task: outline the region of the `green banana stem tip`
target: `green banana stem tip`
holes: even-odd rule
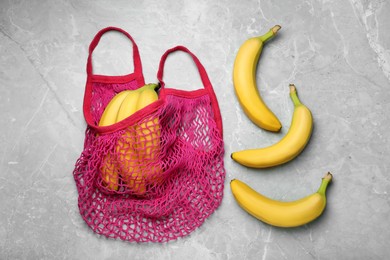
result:
[[[281,26],[280,25],[276,25],[270,29],[267,33],[259,37],[260,40],[264,43],[273,38],[281,28]]]
[[[154,89],[159,85],[155,83],[149,83],[147,84],[150,88]]]
[[[331,181],[333,177],[333,175],[329,172],[322,178],[322,182],[320,186],[320,187],[317,192],[320,194],[325,195],[326,190],[328,185]]]
[[[293,84],[289,84],[290,92],[290,96],[294,104],[294,106],[302,105],[302,104],[299,99],[297,95],[297,91],[295,85]]]

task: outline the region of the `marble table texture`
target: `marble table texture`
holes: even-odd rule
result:
[[[217,1],[85,1],[67,0],[20,1],[0,0],[0,109],[1,117],[0,146],[0,259],[338,259],[388,259],[390,252],[390,28],[390,2],[382,0],[353,0],[347,1],[323,0],[273,1],[269,0]],[[185,45],[197,55],[205,67],[214,86],[221,110],[224,128],[226,179],[222,204],[202,225],[187,237],[163,244],[135,244],[101,237],[92,232],[79,215],[77,203],[78,195],[72,173],[74,165],[82,150],[86,125],[82,110],[86,73],[85,69],[89,43],[98,31],[107,26],[121,27],[133,36],[140,49],[146,82],[155,82],[159,60],[164,51],[176,45]],[[265,195],[280,200],[294,200],[314,192],[327,171],[333,172],[334,180],[328,191],[328,207],[320,219],[301,227],[289,229],[272,227],[252,217],[238,207],[230,191],[229,183],[234,177],[243,180]],[[259,88],[266,102],[282,122],[283,130],[277,134],[262,130],[248,120],[238,102],[232,84],[232,67],[238,48],[247,38],[265,33],[275,24],[280,24],[282,29],[276,38],[266,45],[256,75]],[[281,139],[289,129],[293,108],[288,93],[288,83],[295,83],[302,101],[311,109],[315,124],[311,141],[301,155],[289,163],[265,170],[246,168],[232,161],[229,154],[237,150],[271,145]],[[133,69],[130,43],[119,34],[111,33],[104,36],[94,55],[95,73],[117,75],[130,73]],[[192,61],[185,55],[179,53],[168,61],[165,75],[167,86],[196,90],[202,86]]]

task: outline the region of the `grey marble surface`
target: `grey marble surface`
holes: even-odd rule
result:
[[[0,0],[0,108],[2,120],[0,138],[0,259],[336,259],[386,259],[390,254],[390,155],[390,2],[382,0],[318,1],[307,0],[289,1],[260,0],[256,1],[67,1],[14,1]],[[223,203],[203,225],[189,236],[166,244],[133,244],[101,237],[93,233],[80,217],[77,206],[77,192],[72,173],[75,162],[82,150],[86,124],[81,110],[86,76],[85,69],[88,46],[97,31],[107,26],[118,26],[129,32],[139,45],[146,82],[155,82],[159,59],[165,50],[176,45],[185,45],[197,55],[206,68],[218,97],[224,124],[226,182]],[[231,179],[239,178],[267,196],[282,200],[294,200],[314,192],[327,171],[334,173],[334,181],[328,192],[328,205],[324,215],[314,222],[298,228],[284,229],[269,226],[248,215],[235,203],[228,184]],[[262,34],[277,23],[283,27],[279,34],[264,50],[257,76],[259,88],[265,100],[282,122],[283,129],[280,134],[270,133],[260,129],[250,122],[239,105],[232,86],[232,65],[239,46],[247,38]],[[296,83],[301,99],[312,110],[315,126],[310,143],[300,156],[290,163],[267,170],[248,169],[233,162],[229,154],[237,150],[269,145],[281,139],[289,128],[293,107],[288,95],[288,83]],[[105,74],[118,75],[132,72],[131,45],[116,33],[103,38],[94,56],[95,72]],[[196,89],[202,87],[196,71],[187,56],[178,54],[167,63],[166,81],[169,86],[185,89]]]

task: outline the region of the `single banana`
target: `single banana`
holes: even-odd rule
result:
[[[143,165],[148,162],[144,160],[149,158],[144,157],[145,150],[150,148],[145,146],[146,142],[143,140],[143,136],[139,129],[144,124],[136,125],[128,127],[118,143],[117,148],[118,159],[121,170],[121,174],[130,189],[137,195],[142,195],[146,193],[147,173]],[[158,96],[154,89],[156,88],[157,84],[148,84],[143,87],[132,91],[123,102],[119,110],[117,117],[117,122],[118,122],[124,119],[155,101],[158,100]]]
[[[116,150],[120,167],[121,177],[122,175],[123,180],[132,191],[139,195],[145,194],[146,190],[145,182],[139,165],[139,160],[137,152],[135,150],[136,139],[135,134],[135,130],[134,126],[129,126],[125,131],[118,141],[116,148]],[[134,90],[129,94],[123,102],[117,116],[117,123],[133,114],[137,111],[137,102],[140,95],[140,90]]]
[[[256,218],[270,225],[281,227],[297,227],[308,223],[319,217],[323,212],[326,206],[326,191],[328,184],[332,179],[332,174],[328,172],[322,180],[322,182],[317,192],[298,200],[289,202],[279,201],[271,199],[257,192],[243,182],[236,179],[233,179],[230,184],[233,195],[240,207]]]
[[[281,28],[278,24],[269,30],[269,32],[261,36],[251,38],[245,41],[239,49],[234,63],[233,74],[233,81],[236,95],[245,113],[250,119],[253,122],[260,127],[266,130],[276,132],[280,131],[281,127],[281,123],[271,110],[267,106],[262,99],[259,93],[256,83],[256,71],[258,62],[265,42],[273,38]]]
[[[255,168],[267,168],[285,163],[291,160],[300,154],[310,139],[313,126],[313,122],[311,113],[309,109],[301,103],[298,97],[295,85],[290,84],[290,96],[294,104],[294,111],[290,128],[285,136],[280,141],[273,145],[264,148],[244,150],[232,153],[231,158],[237,162],[245,166]]]
[[[108,189],[113,190],[118,190],[118,186],[119,176],[118,174],[119,170],[113,157],[109,152],[104,158],[101,164],[100,170],[102,178]],[[101,117],[99,122],[99,126],[108,126],[116,123],[116,119],[118,111],[123,101],[127,96],[131,92],[127,90],[128,91],[123,91],[114,96],[111,100],[107,105]]]
[[[143,171],[148,182],[152,184],[156,184],[161,183],[162,179],[161,177],[162,169],[158,163],[158,159],[160,148],[160,139],[161,131],[159,122],[159,118],[152,115],[151,117],[147,118],[140,122],[140,125],[136,127],[136,134],[139,139],[138,148],[138,152],[140,160],[144,162],[143,167]],[[157,100],[158,96],[156,92],[152,89],[147,89],[141,93],[138,102],[138,107],[144,107]]]
[[[140,90],[141,92],[142,88],[139,89],[130,91],[130,92],[127,96],[123,101],[116,115],[116,122],[122,121],[137,111],[137,105],[138,99],[140,95]]]
[[[99,122],[99,126],[108,126],[113,124],[116,123],[117,115],[118,111],[127,95],[132,91],[128,90],[125,90],[115,95],[107,105],[101,117]]]

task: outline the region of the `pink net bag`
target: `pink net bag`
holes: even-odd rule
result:
[[[87,80],[84,101],[84,114],[87,124],[84,147],[73,172],[79,195],[78,205],[81,216],[93,231],[110,238],[118,238],[132,242],[166,242],[189,234],[203,223],[218,207],[222,201],[225,175],[223,160],[224,150],[222,132],[222,122],[217,100],[205,69],[193,53],[184,47],[178,46],[169,50],[162,56],[157,77],[160,83],[158,98],[124,119],[108,126],[99,126],[99,122],[108,103],[119,93],[129,90],[136,90],[141,93],[144,81],[138,48],[131,36],[119,28],[110,27],[102,30],[97,34],[90,45],[87,66]],[[133,45],[134,73],[123,76],[106,76],[92,74],[92,53],[104,33],[111,30],[121,32],[130,39]],[[170,53],[180,50],[188,53],[193,59],[199,71],[204,87],[193,91],[188,91],[166,88],[162,79],[165,60]],[[138,102],[143,99],[139,93]]]

